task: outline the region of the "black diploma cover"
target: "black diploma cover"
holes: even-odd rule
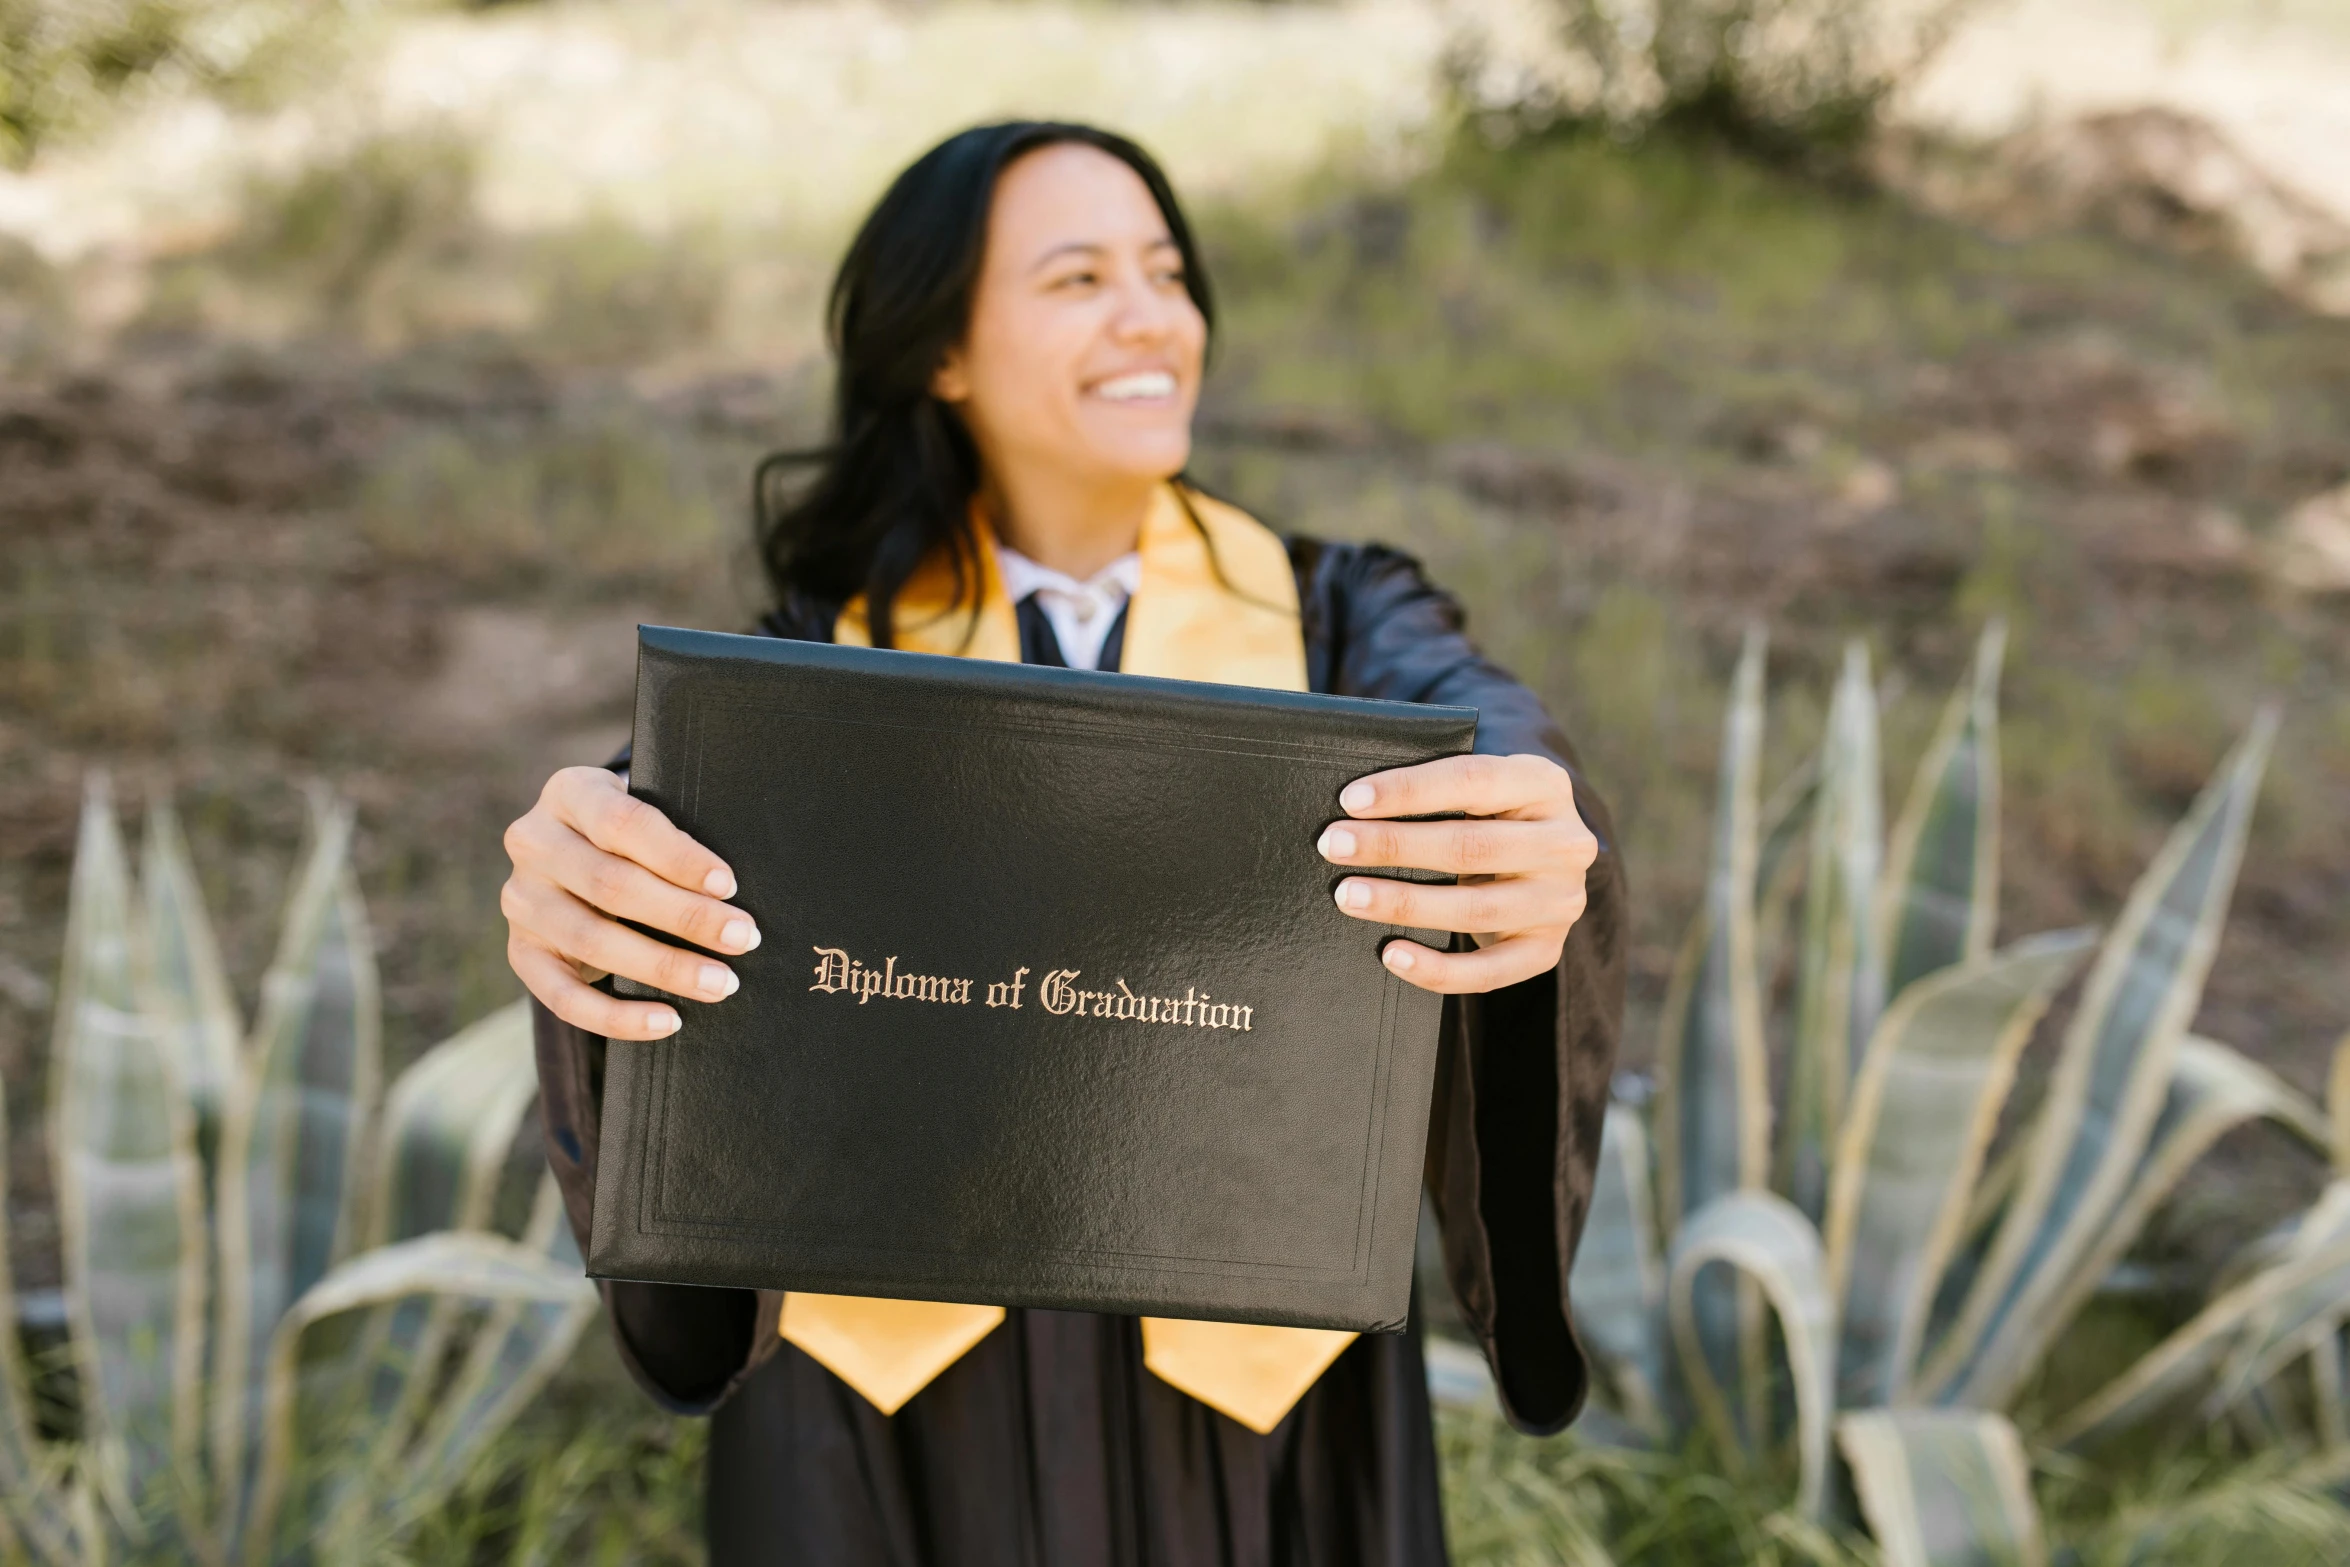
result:
[[[741,990],[717,1005],[678,999],[683,1029],[665,1041],[609,1043],[589,1274],[602,1277],[1379,1331],[1405,1322],[1442,998],[1387,973],[1376,954],[1397,933],[1445,948],[1450,934],[1381,927],[1337,911],[1330,894],[1344,874],[1314,847],[1352,778],[1471,749],[1475,710],[653,627],[641,628],[631,789],[732,865],[763,944],[735,958]]]

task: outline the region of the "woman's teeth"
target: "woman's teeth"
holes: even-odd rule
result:
[[[1175,394],[1176,384],[1173,374],[1161,371],[1130,374],[1100,382],[1095,388],[1095,395],[1110,401],[1138,401],[1170,398]]]

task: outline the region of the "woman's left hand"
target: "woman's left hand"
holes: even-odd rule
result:
[[[1382,956],[1390,970],[1422,988],[1443,993],[1485,992],[1532,977],[1558,965],[1565,939],[1586,907],[1585,875],[1597,856],[1598,842],[1576,810],[1571,776],[1545,756],[1469,754],[1367,775],[1348,784],[1338,801],[1349,817],[1326,828],[1317,845],[1325,858],[1339,865],[1408,868],[1458,873],[1458,885],[1427,884],[1376,876],[1346,877],[1334,889],[1338,908],[1366,921],[1470,933],[1481,943],[1476,950],[1448,954],[1399,937],[1386,943]],[[1466,812],[1465,818],[1420,822],[1382,820],[1450,811]]]

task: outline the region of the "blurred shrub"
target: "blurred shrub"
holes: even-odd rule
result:
[[[355,145],[338,158],[308,166],[286,179],[257,181],[248,188],[232,263],[247,274],[309,284],[323,298],[354,307],[370,281],[401,256],[456,247],[472,227],[477,154],[465,139],[445,134],[379,135]]]
[[[0,0],[0,163],[21,166],[54,136],[84,127],[131,89],[153,82],[187,83],[236,101],[265,95],[328,43],[345,9],[345,0]]]
[[[216,244],[163,262],[156,269],[139,324],[143,330],[176,333],[283,336],[319,331],[362,338],[382,347],[406,335],[417,317],[434,315],[434,295],[481,250],[481,236],[473,214],[478,155],[462,137],[431,129],[375,135],[324,153],[291,172],[249,176],[241,190],[235,224]]]
[[[586,416],[511,441],[433,430],[394,447],[366,478],[359,497],[360,524],[368,541],[390,559],[433,564],[457,576],[477,580],[562,565],[594,577],[708,569],[723,528],[716,480],[703,456],[659,429],[619,416]]]
[[[1465,41],[1447,71],[1454,92],[1488,129],[1505,135],[1562,124],[1590,123],[1627,138],[1654,128],[1696,130],[1781,162],[1841,161],[1867,139],[1885,105],[1929,63],[1977,0],[1546,0],[1550,48],[1497,56],[1489,45]]]
[[[513,233],[483,221],[477,203],[481,151],[473,140],[443,126],[377,133],[314,156],[295,170],[252,177],[241,191],[235,223],[216,244],[161,266],[140,323],[149,330],[286,337],[319,334],[357,340],[378,351],[419,342],[486,336],[526,345],[541,361],[572,366],[625,366],[709,341],[727,304],[729,276],[741,253],[726,235],[704,228],[656,237],[606,215],[535,233]]]
[[[724,271],[715,258],[721,247],[714,236],[694,234],[665,239],[649,236],[607,216],[540,240],[526,264],[543,279],[537,330],[551,350],[576,363],[625,364],[660,350],[706,340],[716,322],[724,300]]]

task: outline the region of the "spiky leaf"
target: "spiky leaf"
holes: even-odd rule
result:
[[[2005,627],[1995,620],[1982,633],[1968,681],[1954,694],[1933,737],[1891,837],[1878,904],[1878,948],[1885,966],[1884,996],[1890,1001],[1919,978],[1955,963],[1980,958],[1990,950],[1997,914],[2000,773],[1998,757],[1997,690],[2005,645]]]
[[[1869,1046],[1837,1152],[1825,1239],[1831,1292],[1840,1305],[1839,1393],[1847,1405],[1903,1401],[1942,1272],[1963,1233],[1974,1183],[2025,1042],[2055,991],[2071,976],[2094,943],[2094,933],[2077,930],[2032,938],[1982,961],[1943,970],[1908,989],[1886,1014]]]
[[[229,1098],[237,1078],[243,1027],[175,812],[161,797],[150,804],[141,852],[141,891],[145,916],[142,933],[142,992],[186,1090],[194,1118],[196,1146],[203,1165],[208,1205],[216,1192],[218,1160]]]
[[[1851,1467],[1860,1505],[1887,1567],[2040,1567],[2047,1559],[2027,1464],[2014,1428],[2004,1418],[1989,1413],[1891,1409],[1849,1413],[1838,1422],[1838,1440]]]
[[[220,1506],[230,1542],[239,1539],[258,1424],[259,1389],[248,1377],[263,1361],[286,1311],[322,1276],[353,1239],[350,1213],[378,1071],[378,1002],[371,943],[348,853],[353,822],[347,807],[314,801],[312,844],[296,876],[276,957],[264,981],[261,1013],[223,1136],[219,1225],[220,1282],[212,1440]]]
[[[1757,846],[1757,792],[1763,724],[1764,637],[1758,628],[1748,633],[1725,718],[1723,756],[1705,909],[1687,939],[1668,992],[1660,1047],[1657,1121],[1659,1189],[1668,1228],[1733,1191],[1762,1187],[1768,1179],[1769,1125],[1767,1066],[1755,956],[1754,894]],[[1756,1363],[1760,1318],[1750,1288],[1716,1274],[1699,1286],[1695,1309],[1710,1374],[1724,1384],[1744,1387]]]
[[[2322,1148],[2327,1142],[2327,1126],[2317,1107],[2264,1068],[2216,1041],[2190,1035],[2180,1043],[2166,1099],[2129,1185],[2082,1255],[2066,1288],[2054,1298],[2043,1319],[2043,1343],[2060,1334],[2131,1247],[2188,1170],[2226,1133],[2254,1119],[2269,1119]]]
[[[1693,1401],[1729,1452],[1742,1451],[1746,1441],[1723,1386],[1711,1374],[1701,1338],[1697,1292],[1702,1274],[1718,1263],[1753,1283],[1778,1318],[1792,1387],[1799,1469],[1798,1511],[1816,1519],[1824,1500],[1830,1423],[1834,1413],[1834,1321],[1818,1234],[1808,1219],[1775,1193],[1747,1190],[1721,1197],[1684,1223],[1670,1254],[1667,1290],[1669,1320]]]
[[[254,1496],[239,1556],[247,1563],[262,1564],[274,1559],[281,1506],[287,1494],[297,1451],[297,1372],[305,1331],[331,1316],[420,1294],[447,1294],[480,1301],[541,1303],[592,1310],[597,1297],[577,1266],[558,1263],[542,1251],[479,1233],[440,1233],[376,1249],[347,1262],[316,1283],[280,1317],[274,1333],[263,1382],[263,1439]]]
[[[1653,1438],[1663,1431],[1656,1327],[1663,1298],[1663,1274],[1656,1248],[1655,1216],[1649,1176],[1650,1145],[1640,1112],[1617,1102],[1607,1109],[1592,1199],[1571,1271],[1569,1294],[1580,1339],[1598,1363],[1604,1382],[1612,1389],[1620,1413]]]
[[[373,1246],[443,1230],[487,1230],[500,1174],[538,1087],[528,1006],[517,1002],[468,1027],[425,1053],[396,1079],[386,1097],[366,1209],[366,1245]],[[418,1296],[383,1307],[351,1353],[348,1383],[352,1401],[365,1406],[365,1457],[351,1465],[352,1474],[391,1462],[404,1450],[436,1389],[435,1376],[460,1317],[460,1303],[444,1296]]]
[[[1826,1202],[1829,1152],[1836,1142],[1850,1081],[1883,1008],[1883,974],[1875,950],[1875,899],[1883,851],[1876,701],[1865,647],[1851,643],[1831,705],[1819,765],[1798,973],[1797,1007],[1781,1158],[1785,1189],[1796,1206],[1818,1223]]]
[[[2268,1382],[2287,1362],[2332,1339],[2350,1312],[2350,1292],[2330,1288],[2324,1279],[2309,1281],[2265,1304],[2247,1322],[2222,1365],[2203,1409],[2207,1419],[2249,1401],[2266,1402]],[[2350,1239],[2350,1188],[2338,1180],[2314,1203],[2278,1256],[2281,1267],[2318,1254],[2333,1244]]]
[[[537,1087],[529,1010],[519,1001],[485,1017],[425,1053],[400,1075],[385,1097],[368,1212],[367,1245],[407,1239],[435,1230],[487,1228],[499,1173]]]
[[[127,861],[104,780],[93,777],[86,791],[70,893],[65,960],[51,1056],[51,1130],[67,1304],[89,1443],[117,1525],[129,1540],[146,1537],[145,1512],[171,1505],[175,1488],[195,1488],[202,1355],[205,1227],[192,1115],[169,1048],[142,1002],[136,975],[133,895]]]
[[[2050,1439],[2064,1446],[2089,1446],[2141,1425],[2200,1390],[2207,1392],[2229,1358],[2243,1343],[2246,1330],[2266,1318],[2276,1321],[2301,1320],[2311,1308],[2338,1307],[2350,1299],[2350,1185],[2335,1183],[2313,1212],[2304,1243],[2223,1293],[2119,1377],[2053,1426]]]
[[[2273,711],[2262,713],[2141,879],[2100,955],[2066,1035],[2017,1194],[1961,1315],[1925,1384],[1943,1401],[1993,1408],[2005,1403],[2029,1372],[2057,1302],[2135,1173],[2169,1089],[2177,1048],[2197,1007],[2219,939],[2276,721]]]
[[[484,1446],[513,1419],[567,1358],[580,1333],[597,1312],[592,1288],[567,1299],[502,1301],[493,1310],[417,1445],[417,1461],[388,1505],[396,1518],[417,1517],[449,1492]],[[543,1180],[524,1246],[546,1256],[557,1270],[584,1278],[583,1263],[552,1176]]]
[[[1787,941],[1790,917],[1804,883],[1808,857],[1796,851],[1808,840],[1819,796],[1817,758],[1813,758],[1780,783],[1764,801],[1759,812],[1759,844],[1756,866],[1756,941],[1758,981],[1767,989],[1776,980]]]

